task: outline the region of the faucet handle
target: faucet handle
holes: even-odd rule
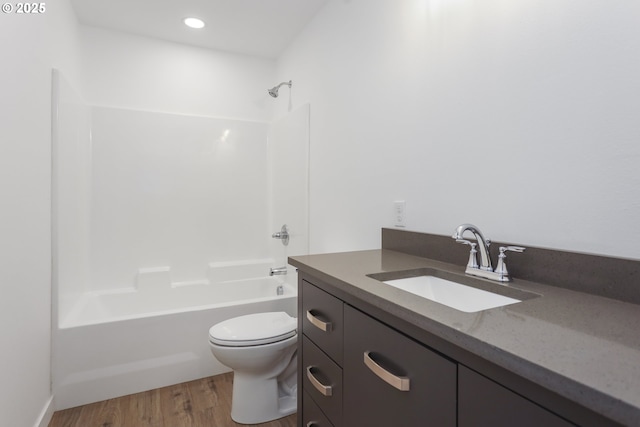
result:
[[[474,242],[464,239],[456,239],[456,242],[459,243],[469,245],[476,246],[476,244],[478,243]]]
[[[505,251],[510,251],[522,253],[527,249],[525,247],[515,246],[507,246],[505,247],[500,247],[499,246],[500,254],[504,254]]]
[[[283,245],[287,246],[289,242],[290,236],[286,223],[280,228],[282,229],[278,232],[272,234],[272,238],[279,239],[281,239]]]
[[[508,280],[508,274],[507,266],[505,260],[506,260],[506,256],[505,252],[508,251],[523,253],[526,249],[526,248],[518,246],[508,246],[504,247],[500,246],[499,249],[499,254],[498,263],[496,267],[495,272],[501,275]]]
[[[471,246],[471,247],[467,268],[471,268],[478,269],[479,265],[477,259],[477,252],[476,248],[477,244],[474,242],[469,241],[464,239],[456,239],[457,244],[458,243],[465,244]]]

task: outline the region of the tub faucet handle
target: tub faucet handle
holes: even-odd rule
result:
[[[288,245],[289,240],[290,236],[288,232],[288,229],[285,223],[281,228],[282,229],[278,232],[272,234],[272,238],[279,239],[281,239],[284,246]]]

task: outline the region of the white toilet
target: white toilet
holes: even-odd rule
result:
[[[296,345],[297,339],[297,319],[284,312],[268,312],[235,317],[212,326],[209,331],[209,343],[212,354],[224,365],[233,369],[234,373],[231,418],[236,422],[243,424],[252,424],[263,423],[289,415],[297,411]]]

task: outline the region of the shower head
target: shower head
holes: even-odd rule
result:
[[[290,87],[291,89],[292,83],[291,79],[289,82],[283,82],[272,88],[268,90],[269,95],[273,97],[273,98],[277,98],[279,89],[282,85],[286,85]]]

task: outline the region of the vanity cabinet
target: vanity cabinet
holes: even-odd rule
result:
[[[323,289],[332,289],[313,277],[301,274],[299,280],[299,328],[302,332],[298,345],[299,355],[299,409],[298,427],[414,427],[465,427],[488,426],[494,427],[519,426],[567,427],[574,425],[532,401],[458,362],[452,357],[441,353],[393,328],[366,313],[355,298],[345,302]]]
[[[298,295],[302,295],[302,311],[300,315],[302,318],[302,333],[319,347],[333,360],[339,365],[342,365],[343,345],[343,302],[339,299],[306,281],[303,281],[301,291]]]
[[[301,425],[305,427],[334,427],[319,407],[306,391],[302,391],[303,411],[299,411],[299,417],[301,417]]]
[[[301,341],[302,405],[300,425],[306,427],[328,425],[335,427],[348,426],[386,427],[391,426],[425,426],[452,427],[456,425],[456,364],[422,345],[348,305],[305,280],[300,281],[302,331]]]
[[[459,365],[458,378],[459,389],[458,394],[458,427],[488,426],[497,427],[510,427],[516,425],[520,427],[569,427],[574,425],[484,376],[462,365]]]
[[[342,380],[343,332],[343,302],[335,297],[304,280],[300,279],[299,286],[299,295],[301,299],[299,318],[299,325],[301,324],[302,335],[299,340],[299,368],[302,372],[297,377],[302,379],[302,393],[297,395],[302,398],[302,417],[299,417],[299,425],[307,427],[319,427],[327,424],[333,427],[342,427],[343,389]]]
[[[421,426],[454,427],[456,423],[456,364],[376,320],[345,304],[344,313],[344,358],[343,373],[344,393],[343,402],[344,412],[343,417],[345,426],[387,427],[391,426],[416,427]]]

